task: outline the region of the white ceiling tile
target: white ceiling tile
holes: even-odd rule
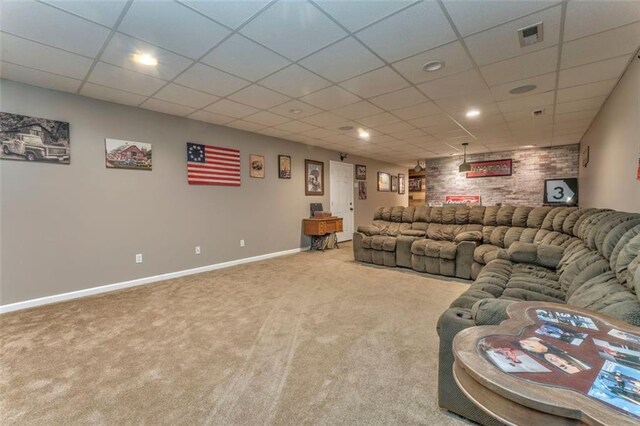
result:
[[[290,61],[275,53],[238,34],[234,34],[205,56],[201,61],[202,62],[232,74],[254,82],[290,64]]]
[[[235,93],[228,98],[232,100],[262,109],[267,109],[291,100],[290,98],[265,88],[256,85],[252,85]]]
[[[209,123],[223,125],[230,122],[236,119],[229,117],[223,115],[217,114],[202,110],[194,112],[188,116],[188,118]]]
[[[608,95],[612,91],[618,80],[616,79],[610,79],[597,82],[558,90],[557,97],[557,102],[565,102],[599,96]]]
[[[555,112],[558,114],[588,110],[597,109],[601,107],[605,100],[606,100],[607,96],[600,96],[596,97],[566,102],[556,104],[555,108]]]
[[[290,96],[296,98],[307,95],[318,90],[331,85],[330,82],[306,70],[299,66],[294,64],[286,68],[275,73],[264,79],[259,81],[260,85]]]
[[[552,105],[554,101],[554,91],[545,92],[545,93],[521,97],[498,102],[499,109],[503,112],[513,112],[525,110],[531,111],[536,108],[545,106]]]
[[[425,141],[429,139],[429,137],[424,131],[417,129],[408,130],[399,132],[392,133],[391,136],[399,140],[406,141],[411,140],[415,142],[424,139]]]
[[[542,117],[534,117],[532,114],[532,108],[528,109],[527,108],[508,112],[503,112],[503,116],[505,120],[509,123],[524,121],[532,121],[538,119]],[[552,105],[544,106],[543,117],[548,117],[553,116],[554,110]]]
[[[574,121],[566,121],[554,123],[554,132],[559,131],[563,131],[570,130],[574,132],[573,133],[585,130],[589,127],[592,122],[588,117],[587,119],[583,119]]]
[[[480,71],[489,86],[494,86],[552,72],[557,68],[558,47],[552,47],[547,49],[537,51],[486,66],[480,67]]]
[[[572,68],[561,70],[560,73],[558,87],[563,88],[575,86],[613,78],[619,78],[622,73],[625,69],[629,61],[629,56],[624,56],[610,59]]]
[[[382,95],[369,99],[369,101],[386,110],[399,109],[404,107],[411,106],[425,102],[427,99],[423,94],[413,87],[410,87]]]
[[[44,2],[65,10],[69,12],[83,17],[87,19],[109,27],[113,26],[120,15],[127,2],[126,0],[92,1],[81,0],[46,0]]]
[[[390,124],[382,126],[377,126],[376,129],[378,132],[389,135],[401,132],[410,131],[416,128],[405,122],[397,122],[399,123]]]
[[[382,57],[389,62],[393,62],[446,43],[455,40],[456,36],[437,2],[423,2],[406,9],[371,26],[357,33],[356,36]]]
[[[553,137],[564,136],[574,135],[579,134],[584,134],[587,129],[588,129],[588,125],[578,128],[572,128],[566,129],[558,128],[554,125],[553,133]]]
[[[142,108],[164,113],[173,115],[182,116],[186,116],[194,112],[196,110],[193,108],[184,106],[171,103],[156,99],[151,98],[146,101],[140,106]]]
[[[167,83],[165,81],[149,76],[117,67],[103,62],[98,62],[90,75],[88,81],[105,86],[124,90],[130,92],[150,96]]]
[[[284,116],[288,117],[292,119],[298,119],[319,113],[321,110],[310,105],[297,100],[293,100],[269,109],[270,111],[278,114]],[[294,112],[299,111],[301,112]]]
[[[311,4],[307,2],[295,1],[281,1],[271,6],[241,30],[241,33],[292,60],[297,60],[345,36],[347,33]]]
[[[546,92],[555,89],[556,76],[556,72],[553,72],[528,78],[490,87],[491,94],[492,94],[496,101],[505,100]],[[509,90],[526,85],[534,85],[537,87],[531,91],[524,94],[513,94],[509,93]]]
[[[218,114],[236,118],[242,118],[248,115],[254,114],[259,111],[259,109],[226,99],[222,99],[204,109],[207,111]]]
[[[359,122],[366,126],[371,127],[379,126],[383,125],[390,124],[400,121],[400,119],[393,115],[386,112],[370,116],[359,119],[358,122]]]
[[[341,107],[332,111],[334,113],[350,119],[357,119],[368,116],[381,113],[383,110],[365,101],[361,101],[356,103]]]
[[[226,126],[251,132],[254,132],[261,129],[265,129],[263,128],[267,127],[256,123],[249,122],[242,120],[237,120],[230,123],[226,124]]]
[[[564,34],[564,40],[567,41],[599,32],[607,30],[640,20],[640,8],[637,1],[595,1],[573,0],[567,4]]]
[[[267,128],[265,129],[261,129],[257,131],[258,133],[269,136],[281,138],[285,138],[292,133],[288,132],[275,128]]]
[[[561,7],[557,6],[528,16],[466,38],[465,42],[476,62],[480,65],[488,64],[549,47],[558,44],[561,13]],[[517,30],[537,23],[543,21],[543,41],[528,46],[524,48],[520,47]]]
[[[379,67],[384,66],[383,62],[353,38],[349,37],[334,44],[306,58],[299,63],[305,67],[334,82],[339,82]]]
[[[182,56],[173,53],[120,33],[116,33],[111,39],[101,57],[102,61],[108,63],[155,77],[167,80],[171,80],[193,63],[193,61]],[[158,61],[157,66],[150,66],[137,63],[134,59],[134,54],[152,54]]]
[[[421,128],[426,128],[431,127],[436,125],[440,125],[445,122],[447,125],[452,124],[456,127],[458,127],[447,115],[443,114],[430,115],[430,116],[413,119],[408,122],[416,127]]]
[[[200,109],[214,102],[220,98],[209,94],[172,83],[170,83],[152,97],[177,104],[196,108]]]
[[[414,2],[414,0],[398,0],[390,1],[368,0],[349,1],[339,0],[318,0],[316,3],[345,27],[351,31],[356,31]]]
[[[262,8],[268,4],[270,0],[243,0],[239,1],[235,0],[218,1],[204,0],[179,0],[183,3],[195,9],[216,21],[235,29],[247,20]]]
[[[85,57],[74,54],[33,42],[7,34],[1,34],[0,47],[0,57],[4,61],[61,75],[78,79],[84,79],[93,61]]]
[[[486,89],[486,85],[484,81],[480,76],[476,70],[472,70],[420,84],[417,87],[431,99],[439,99],[459,95],[464,93]]]
[[[409,84],[403,79],[390,67],[384,67],[345,81],[339,85],[354,93],[363,97],[367,98],[394,91],[408,86]]]
[[[4,61],[0,61],[0,78],[16,81],[36,86],[57,90],[68,92],[75,93],[81,84],[81,80],[64,77],[56,75],[10,63]]]
[[[572,41],[564,44],[562,52],[561,67],[566,68],[585,64],[627,54],[632,54],[638,49],[640,42],[640,22]]]
[[[287,123],[281,124],[275,127],[283,131],[291,133],[298,133],[307,131],[312,130],[317,127],[300,121],[291,121]]]
[[[109,34],[109,30],[105,28],[69,14],[47,5],[33,1],[2,1],[0,17],[0,27],[3,31],[86,56],[95,57]]]
[[[107,87],[102,86],[87,82],[82,88],[80,94],[86,96],[111,102],[132,106],[136,106],[143,102],[147,97],[145,96]]]
[[[444,4],[453,21],[460,33],[464,36],[486,29],[517,18],[555,4],[560,3],[556,0],[550,1],[543,1],[539,0],[531,1],[506,1],[502,0],[496,1],[489,1],[485,0],[481,1],[473,0],[469,1],[451,0],[444,0]]]
[[[202,64],[197,63],[175,79],[175,82],[185,86],[199,90],[219,96],[226,96],[250,84],[249,82]]]
[[[485,105],[493,103],[494,101],[487,89],[475,91],[452,97],[435,100],[435,104],[439,106],[442,110],[448,113],[455,113],[461,111],[466,111],[473,108],[481,108]]]
[[[436,105],[432,102],[426,102],[420,104],[402,108],[390,111],[391,113],[405,120],[408,120],[416,118],[425,117],[431,115],[438,114],[440,111]]]
[[[581,120],[592,119],[599,113],[599,109],[590,110],[574,112],[558,114],[555,115],[555,122],[558,123]]]
[[[552,145],[555,146],[568,145],[580,143],[583,133],[577,133],[577,134],[558,136],[554,136],[552,139]]]
[[[148,0],[138,1],[133,3],[119,26],[119,31],[146,41],[191,58],[198,58],[229,34],[229,30],[217,24],[182,5],[174,2]],[[149,13],[151,7],[154,13]]]
[[[267,111],[262,111],[255,114],[244,117],[243,120],[267,126],[274,126],[286,123],[291,119],[284,117],[280,116]]]
[[[413,56],[397,62],[391,65],[401,74],[414,83],[420,83],[440,78],[449,75],[468,70],[474,67],[473,63],[462,46],[460,42],[457,41]],[[423,66],[427,63],[436,60],[444,62],[444,67],[437,71],[427,72],[423,70]]]
[[[337,86],[332,86],[301,98],[299,99],[316,107],[324,109],[332,109],[357,102],[361,99],[359,97]]]
[[[312,124],[316,126],[337,128],[338,127],[337,123],[340,123],[344,121],[344,118],[334,114],[327,112],[323,112],[318,114],[311,116],[303,118],[299,121],[301,121]]]
[[[456,130],[460,130],[460,128],[454,121],[450,120],[439,122],[430,126],[421,127],[421,129],[430,134],[435,135],[442,133]]]

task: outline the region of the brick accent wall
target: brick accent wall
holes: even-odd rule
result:
[[[497,204],[539,206],[543,203],[544,179],[566,177],[577,177],[579,172],[579,144],[547,148],[497,152],[482,154],[467,155],[467,162],[496,160],[512,158],[512,175],[501,177],[471,178],[467,179],[464,173],[459,173],[458,168],[462,161],[462,156],[447,157],[427,160],[426,165],[426,199],[428,204],[435,205],[442,205],[446,195],[480,195],[483,206],[488,206]]]

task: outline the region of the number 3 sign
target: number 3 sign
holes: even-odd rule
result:
[[[577,205],[578,197],[578,185],[577,178],[562,178],[558,179],[545,179],[544,204],[557,205]]]

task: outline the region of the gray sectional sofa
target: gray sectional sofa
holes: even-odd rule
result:
[[[438,320],[438,332],[440,337],[438,391],[440,406],[477,422],[488,425],[499,424],[468,400],[455,383],[452,373],[453,358],[452,347],[453,338],[461,330],[472,326],[498,324],[506,318],[506,306],[517,301],[541,301],[563,303],[604,313],[640,327],[640,214],[598,209],[502,206],[498,207],[407,207],[380,208],[376,211],[373,224],[358,228],[353,241],[355,260],[383,265],[409,267],[419,271],[474,279],[469,289],[454,301]]]

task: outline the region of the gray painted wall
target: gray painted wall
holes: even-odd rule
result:
[[[71,165],[0,161],[0,304],[8,304],[25,300],[306,246],[309,242],[301,233],[301,219],[308,216],[310,202],[321,202],[329,210],[329,160],[339,160],[339,153],[284,140],[8,81],[0,79],[0,107],[2,111],[70,122],[71,132]],[[186,141],[238,148],[242,157],[242,186],[238,188],[210,186],[189,186],[186,181]],[[383,205],[407,205],[408,195],[376,192],[376,171],[408,174],[405,168],[350,155],[344,162],[366,164],[368,169],[368,201],[359,201],[355,190],[355,225],[370,223],[375,207]],[[153,171],[106,169],[104,141],[106,137],[153,143]],[[304,158],[325,161],[325,197],[304,196]],[[248,154],[260,154],[266,157],[266,179],[249,179]],[[277,179],[277,154],[292,155],[292,180]],[[135,253],[143,253],[144,263],[135,265]],[[196,244],[202,247],[202,255],[193,254]],[[239,246],[240,238],[246,241],[244,249]]]
[[[463,160],[462,156],[449,157],[427,160],[426,169],[427,203],[444,203],[445,195],[480,195],[483,205],[489,206],[498,204],[537,206],[542,205],[543,201],[544,180],[549,178],[570,177],[578,177],[579,145],[568,145],[549,148],[531,149],[467,155],[467,160],[471,162],[504,159],[512,159],[512,176],[477,178],[466,178],[465,174],[457,171]]]
[[[635,58],[610,96],[587,132],[583,137],[581,143],[581,155],[589,146],[589,161],[586,167],[581,166],[579,185],[581,204],[587,207],[609,208],[631,212],[640,212],[640,180],[636,179],[640,154],[640,60]]]

